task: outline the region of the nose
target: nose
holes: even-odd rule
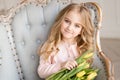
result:
[[[72,24],[67,27],[68,30],[72,30],[73,29],[73,25]]]

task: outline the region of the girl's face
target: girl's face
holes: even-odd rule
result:
[[[70,11],[65,17],[62,22],[61,25],[61,31],[63,38],[64,39],[68,39],[73,40],[79,35],[80,35],[82,27],[81,23],[82,25],[81,20],[81,15],[76,11]]]

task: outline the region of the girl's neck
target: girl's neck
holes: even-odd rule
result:
[[[66,44],[68,45],[72,45],[76,43],[76,41],[74,40],[63,39],[62,41]]]

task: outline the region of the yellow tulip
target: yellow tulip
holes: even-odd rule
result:
[[[90,66],[91,65],[87,63],[85,67],[85,68],[89,68]]]
[[[86,54],[83,58],[87,59],[88,58],[92,57],[93,56],[93,52]]]
[[[75,75],[79,78],[85,75],[87,73],[85,71],[81,71]]]
[[[92,72],[92,73],[88,75],[86,80],[90,80],[95,78],[97,75],[97,73],[96,72]]]
[[[86,61],[84,61],[77,66],[79,67],[84,66],[86,63]]]

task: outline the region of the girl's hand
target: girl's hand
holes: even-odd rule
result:
[[[77,66],[78,65],[76,61],[74,60],[69,60],[61,64],[62,68],[66,68],[66,69],[70,70]]]

